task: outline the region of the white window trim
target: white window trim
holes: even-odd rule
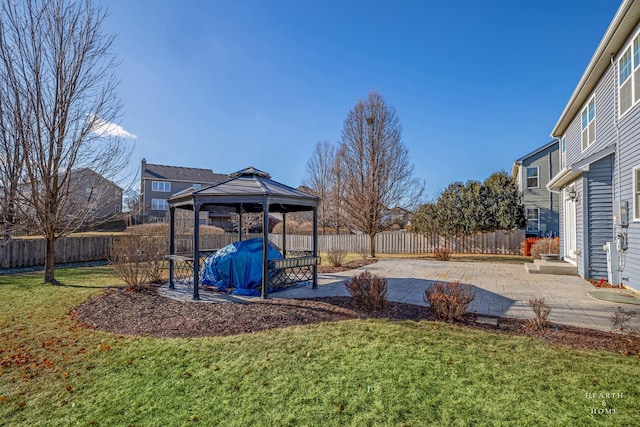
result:
[[[167,199],[159,199],[153,198],[151,201],[151,210],[159,211],[161,210],[163,211],[169,208],[168,207]],[[164,204],[167,206],[163,209],[157,209],[157,208],[153,206],[159,203],[157,202],[165,202],[162,204]]]
[[[580,111],[579,117],[580,119],[580,144],[582,152],[587,151],[591,146],[595,145],[597,141],[596,125],[597,114],[597,110],[595,100],[595,95],[592,95],[584,105],[584,107]],[[586,110],[588,116],[588,111],[589,105],[593,101],[594,106],[594,115],[591,121],[588,120],[586,128],[582,128],[582,115]],[[587,146],[585,147],[582,143],[582,135],[585,130],[589,133],[589,127],[592,121],[594,122],[594,132],[596,135],[593,139],[593,142],[589,143],[588,140],[590,139],[588,133],[587,140]]]
[[[633,208],[633,222],[640,222],[640,207],[637,202],[637,195],[640,190],[637,185],[636,173],[640,173],[640,164],[632,169],[632,194],[633,200],[632,204]]]
[[[152,181],[152,191],[157,192],[171,192],[171,182],[165,181]],[[154,189],[154,186],[157,184],[158,189]],[[164,189],[167,187],[168,185],[168,189]]]
[[[539,166],[527,166],[525,172],[525,184],[527,189],[535,189],[540,188],[540,173]],[[530,169],[536,169],[537,186],[529,186],[528,183],[529,178],[528,173],[529,168]]]
[[[534,231],[539,232],[540,230],[540,208],[526,208],[526,213],[525,211],[526,217],[526,231]],[[530,229],[528,226],[530,220],[529,217],[528,213],[531,209],[537,211],[537,228],[535,229]]]
[[[640,38],[640,31],[636,31],[630,39],[629,42],[619,49],[619,55],[616,59],[615,79],[617,87],[617,102],[618,118],[620,119],[626,116],[640,101],[640,93],[637,97],[634,92],[636,83],[635,80],[635,71],[640,68],[640,62],[636,67],[634,63],[634,57],[633,44],[636,39]],[[621,112],[620,103],[621,99],[620,92],[622,86],[630,79],[631,85],[631,106],[623,113]],[[631,72],[629,77],[624,82],[620,83],[620,61],[628,49],[631,55]]]

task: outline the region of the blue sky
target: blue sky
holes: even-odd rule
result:
[[[150,163],[209,168],[219,173],[229,173],[251,165],[268,172],[277,180],[295,187],[302,182],[305,166],[317,141],[323,140],[338,143],[346,113],[373,88],[396,110],[403,127],[403,138],[415,167],[415,175],[427,181],[427,197],[433,198],[452,181],[482,180],[496,170],[510,169],[515,159],[550,141],[549,135],[620,3],[616,0],[458,1],[204,1],[112,0],[105,3],[110,13],[103,30],[117,35],[113,47],[122,62],[118,69],[123,106],[120,124],[136,136],[132,167],[137,169],[143,156]]]

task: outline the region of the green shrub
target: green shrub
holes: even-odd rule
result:
[[[439,282],[425,290],[424,300],[429,304],[432,312],[436,317],[446,321],[463,320],[465,314],[469,306],[475,298],[475,293],[470,285],[462,284],[458,282],[449,282],[445,283]]]
[[[359,308],[369,311],[377,311],[385,308],[387,303],[387,279],[381,276],[373,275],[366,271],[345,281],[345,285],[351,296]]]

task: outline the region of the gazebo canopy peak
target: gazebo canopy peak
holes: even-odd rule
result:
[[[229,174],[230,177],[233,178],[241,176],[257,176],[266,178],[270,179],[271,177],[269,173],[260,170],[252,166],[248,166],[247,168]]]

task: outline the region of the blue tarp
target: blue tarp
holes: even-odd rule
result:
[[[213,286],[224,292],[229,288],[236,288],[231,294],[242,295],[260,295],[262,276],[262,256],[263,238],[258,238],[231,243],[208,257],[204,263],[201,274],[201,284]],[[282,259],[284,255],[269,241],[268,248],[268,260]]]

